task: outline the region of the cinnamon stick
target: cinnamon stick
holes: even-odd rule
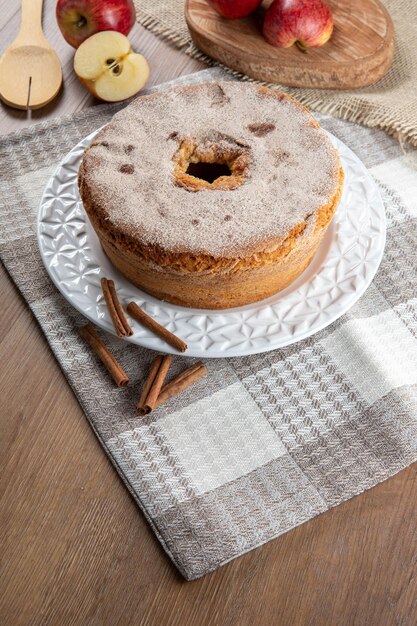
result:
[[[155,408],[159,394],[169,369],[172,359],[168,354],[163,357],[159,354],[154,360],[151,366],[151,369],[146,382],[139,401],[137,405],[137,409],[140,415],[145,415]]]
[[[128,322],[123,308],[120,302],[116,292],[115,285],[113,280],[109,280],[108,283],[109,288],[116,311],[123,326],[127,337],[133,335],[133,331]]]
[[[163,386],[157,400],[155,409],[172,397],[180,393],[199,380],[207,375],[207,369],[202,362],[198,362],[178,375],[167,384]]]
[[[185,352],[188,346],[185,342],[160,324],[153,318],[146,313],[134,302],[130,302],[127,307],[127,310],[130,315],[140,323],[145,326],[170,345],[181,352]]]
[[[79,333],[83,339],[87,342],[93,351],[102,362],[114,380],[118,387],[124,387],[128,384],[129,380],[127,375],[123,369],[97,334],[91,324],[89,323],[79,329]]]
[[[133,331],[127,320],[123,309],[118,298],[114,283],[115,282],[104,277],[101,280],[102,291],[110,314],[112,322],[116,332],[119,337],[132,335]]]
[[[145,410],[145,404],[150,390],[160,367],[163,359],[162,355],[158,355],[153,361],[144,387],[138,403],[137,403],[136,407],[139,413]]]
[[[177,384],[181,382],[195,371],[204,366],[202,361],[198,361],[188,368],[184,370],[170,381],[170,382],[163,386],[161,391],[165,391],[171,388],[172,385]]]

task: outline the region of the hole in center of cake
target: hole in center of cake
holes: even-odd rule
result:
[[[244,183],[248,175],[250,160],[250,150],[249,146],[229,136],[213,131],[209,135],[198,138],[189,137],[183,138],[179,137],[177,133],[171,133],[169,139],[174,139],[179,145],[173,156],[173,171],[175,184],[193,192],[205,190],[221,191],[231,191]]]
[[[185,173],[194,177],[205,181],[209,183],[212,183],[219,178],[223,176],[231,176],[232,173],[229,167],[226,163],[219,163],[215,162],[211,163],[207,162],[201,162],[190,163]]]

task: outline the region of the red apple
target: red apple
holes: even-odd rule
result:
[[[129,33],[135,21],[136,13],[132,0],[58,0],[56,8],[56,16],[58,24],[63,36],[68,43],[75,48],[92,35],[101,31],[117,31],[125,35]]]
[[[328,41],[333,31],[333,17],[330,8],[321,0],[274,0],[266,12],[263,28],[263,35],[269,43],[277,47],[287,48],[295,43],[303,50],[308,47],[320,47]]]
[[[219,14],[228,19],[242,18],[247,16],[254,12],[263,0],[208,0],[209,3]]]

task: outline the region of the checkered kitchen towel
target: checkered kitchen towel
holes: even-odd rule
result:
[[[348,144],[363,160],[380,186],[388,215],[388,236],[384,260],[372,285],[353,309],[325,330],[300,343],[268,354],[207,362],[209,377],[145,418],[135,415],[135,402],[153,356],[151,352],[108,336],[113,350],[126,367],[133,384],[126,389],[118,390],[75,331],[83,319],[54,288],[42,266],[35,234],[36,213],[43,188],[61,158],[84,136],[108,121],[119,105],[96,107],[56,121],[47,122],[0,139],[0,249],[3,262],[34,313],[100,441],[173,562],[187,579],[196,578],[306,521],[398,472],[416,459],[417,401],[417,176],[415,154],[402,155],[399,144],[377,129],[367,129],[329,117],[320,117],[321,124]],[[219,70],[207,70],[174,82],[192,83],[223,78]],[[184,359],[176,356],[173,367],[177,371],[184,367]]]

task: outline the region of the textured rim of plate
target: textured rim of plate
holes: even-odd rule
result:
[[[359,158],[341,141],[328,132],[331,139],[339,151],[345,175],[344,189],[340,203],[317,254],[305,272],[285,290],[263,301],[237,308],[220,311],[189,309],[158,300],[135,287],[118,272],[106,257],[90,224],[79,197],[77,181],[78,169],[84,150],[98,131],[95,131],[78,143],[61,162],[45,188],[38,213],[38,240],[42,260],[52,281],[65,298],[81,313],[104,330],[115,334],[101,291],[100,278],[104,275],[115,280],[121,301],[125,303],[134,300],[163,325],[186,341],[189,347],[184,356],[212,358],[244,356],[273,350],[292,344],[308,337],[329,325],[351,308],[372,282],[382,258],[385,244],[386,223],[384,206],[376,184]],[[171,347],[137,323],[133,322],[134,335],[126,340],[153,350],[176,353]]]

